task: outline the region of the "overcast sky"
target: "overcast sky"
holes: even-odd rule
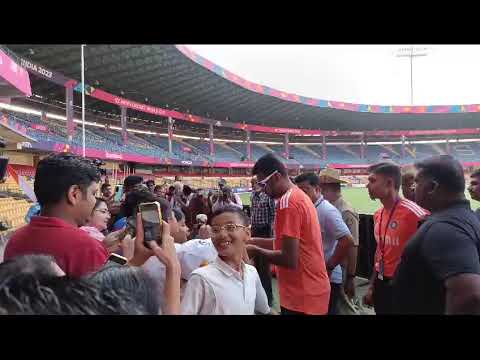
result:
[[[379,105],[410,105],[410,61],[408,57],[400,58],[395,56],[398,49],[410,45],[187,45],[190,49],[217,64],[248,80],[288,92],[320,99]],[[480,104],[480,74],[478,70],[480,62],[480,45],[414,45],[419,48],[427,48],[428,56],[414,58],[413,65],[414,105],[425,105]]]

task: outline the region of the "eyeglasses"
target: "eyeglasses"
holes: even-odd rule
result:
[[[243,229],[248,228],[248,226],[246,226],[238,224],[226,224],[222,226],[212,226],[212,233],[213,235],[217,235],[223,230],[230,234],[234,233],[238,228],[242,228]]]
[[[110,214],[110,211],[107,209],[96,209],[95,211],[99,212],[105,215],[108,214]]]
[[[277,173],[279,172],[276,170],[264,179],[262,181],[258,181],[258,183],[257,184],[262,187],[265,187],[270,179],[271,179],[271,177]]]

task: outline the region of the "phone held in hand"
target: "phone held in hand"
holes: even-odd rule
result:
[[[148,242],[152,241],[156,241],[160,247],[162,244],[162,240],[161,236],[162,226],[162,218],[160,204],[157,202],[153,202],[149,203],[144,203],[139,205],[139,210],[141,214],[144,232],[144,243],[145,247],[150,248]]]
[[[109,256],[108,260],[116,263],[120,265],[124,265],[128,262],[127,258],[124,257],[114,253],[113,253]]]
[[[118,185],[115,187],[114,200],[116,202],[120,202],[122,200],[123,194],[123,185]]]

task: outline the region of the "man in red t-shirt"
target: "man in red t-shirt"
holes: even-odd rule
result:
[[[91,213],[96,201],[95,195],[97,191],[100,178],[97,167],[89,161],[67,154],[49,155],[41,160],[37,167],[34,186],[34,191],[41,208],[41,216],[33,217],[29,224],[16,231],[6,245],[4,257],[7,260],[20,255],[35,254],[51,255],[66,275],[73,277],[80,277],[97,270],[105,264],[109,255],[102,243],[78,228],[85,224]]]
[[[364,302],[374,306],[376,314],[393,314],[393,303],[391,282],[402,255],[403,250],[408,241],[416,232],[420,221],[430,213],[411,201],[400,197],[399,193],[401,182],[401,171],[399,166],[391,163],[379,163],[370,167],[367,188],[371,198],[380,200],[383,206],[374,213],[374,234],[377,244],[374,267],[369,288]]]
[[[318,217],[312,202],[307,195],[290,181],[285,167],[281,161],[272,154],[268,154],[257,160],[252,173],[258,177],[258,185],[262,186],[267,194],[276,200],[275,239],[253,238],[247,247],[250,253],[265,256],[269,262],[278,266],[277,271],[281,310],[282,314],[298,314],[321,315],[328,313],[330,290],[330,284],[324,258],[321,233]]]

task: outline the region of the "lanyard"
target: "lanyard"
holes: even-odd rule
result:
[[[383,213],[384,215],[385,207],[382,211],[380,216],[379,229],[379,242],[381,255],[382,259],[384,258],[384,254],[385,248],[386,238],[391,220],[398,204],[400,201],[400,199],[397,199],[390,213],[387,224],[386,225],[383,238],[383,246],[382,243],[382,238],[381,233],[382,233]]]
[[[314,205],[317,210],[318,208],[322,203],[325,199],[323,196],[320,202],[318,202],[318,199],[317,202],[319,203],[317,203]]]

